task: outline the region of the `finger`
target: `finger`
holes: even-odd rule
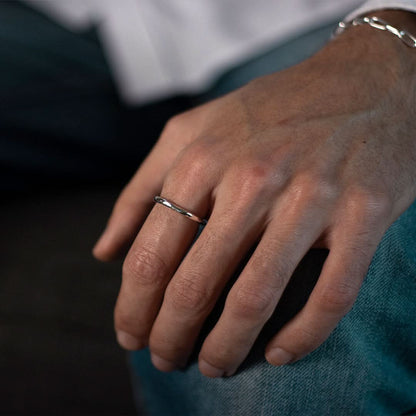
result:
[[[184,141],[187,136],[186,129],[177,127],[180,117],[178,116],[168,122],[159,140],[149,155],[142,164],[132,179],[119,196],[104,231],[93,249],[94,256],[99,260],[106,261],[114,259],[125,253],[130,246],[151,209],[153,205],[153,197],[159,194],[167,174],[178,154],[189,141]]]
[[[147,344],[150,331],[162,301],[166,287],[188,250],[198,228],[198,224],[182,215],[160,204],[156,204],[144,224],[127,256],[123,266],[123,279],[115,310],[115,324],[120,344],[127,349],[139,349]],[[216,174],[217,170],[208,152],[201,153],[199,145],[192,145],[181,157],[167,177],[161,192],[162,196],[202,218],[207,216],[211,207],[212,190],[218,181]]]
[[[347,232],[343,226],[331,235],[331,243],[330,252],[317,283],[314,288],[306,304],[298,314],[287,323],[269,343],[266,349],[266,358],[272,365],[282,365],[296,361],[317,348],[325,341],[341,319],[353,306],[381,236],[379,226],[377,230],[369,231],[352,227]]]
[[[280,205],[273,215],[274,220],[269,224],[256,250],[240,276],[228,295],[223,312],[218,322],[203,344],[199,357],[199,366],[202,373],[211,377],[233,374],[247,355],[262,328],[273,312],[294,270],[307,251],[323,231],[325,216],[320,208],[311,204],[300,209],[289,202]]]
[[[175,212],[157,203],[147,219],[132,246],[124,262],[122,283],[114,312],[115,324],[118,340],[121,346],[130,350],[140,349],[147,345],[150,331],[160,306],[166,286],[176,270],[189,247],[198,228],[198,224]],[[207,201],[202,199],[202,195],[193,194],[194,200],[179,204],[190,208],[196,213],[205,212]],[[179,192],[175,193],[177,200],[169,197],[169,193],[165,192],[166,198],[176,203],[181,200]]]
[[[119,196],[105,229],[93,250],[94,256],[98,259],[106,261],[116,258],[126,250],[134,239],[139,228],[148,214],[153,204],[153,197],[159,193],[168,168],[171,166],[162,155],[159,155],[156,148],[144,162],[135,175]]]
[[[246,206],[241,211],[236,205],[236,201],[228,196],[228,198],[218,198],[213,212],[204,230],[189,252],[169,284],[167,288],[162,306],[151,332],[150,345],[154,366],[163,371],[170,371],[186,364],[202,326],[215,304],[226,283],[242,259],[259,236],[260,230],[259,224],[264,221],[265,209],[251,209]]]
[[[103,261],[109,261],[117,258],[127,250],[153,205],[153,196],[159,193],[163,177],[155,181],[150,180],[151,176],[143,170],[139,170],[120,195],[114,207],[105,229],[93,249],[93,253],[96,258]]]

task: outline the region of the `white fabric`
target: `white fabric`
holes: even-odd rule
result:
[[[58,21],[74,30],[82,30],[93,24],[97,26],[122,96],[127,102],[138,104],[176,93],[196,92],[205,88],[224,70],[289,38],[342,16],[359,6],[348,18],[380,8],[400,8],[416,11],[416,0],[370,0],[364,3],[358,0],[138,0],[25,0],[34,6],[46,12]]]
[[[362,15],[376,10],[389,8],[390,9],[401,9],[416,12],[416,0],[400,0],[396,1],[384,0],[368,0],[360,7],[351,12],[346,18],[345,20],[351,20],[360,15]]]

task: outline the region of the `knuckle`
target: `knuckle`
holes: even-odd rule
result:
[[[181,134],[186,125],[185,116],[184,118],[183,114],[179,114],[170,118],[166,123],[161,136],[162,138],[168,136],[176,136]]]
[[[164,359],[171,362],[182,362],[184,357],[187,357],[189,353],[189,346],[186,342],[183,344],[179,343],[179,344],[168,342],[164,334],[155,334],[153,330],[150,335],[148,343],[151,353],[155,354]]]
[[[364,189],[356,189],[350,193],[351,195],[348,202],[348,208],[351,215],[360,223],[364,221],[366,223],[372,223],[380,221],[381,219],[389,217],[392,209],[392,201],[385,193],[379,192],[374,192]]]
[[[166,293],[166,299],[171,302],[175,309],[187,312],[191,311],[196,314],[205,310],[208,298],[208,293],[198,281],[202,280],[199,277],[195,276],[188,276],[184,278],[177,279],[171,282]]]
[[[194,176],[198,179],[203,179],[215,163],[216,161],[211,151],[205,149],[197,142],[190,146],[187,150],[182,159],[181,164],[186,168],[185,172],[181,172],[188,176]]]
[[[131,316],[128,314],[122,312],[118,312],[114,314],[114,321],[115,329],[118,330],[122,330],[134,336],[141,336],[141,335],[134,324],[135,323]]]
[[[245,285],[238,288],[234,295],[231,297],[230,302],[231,309],[238,318],[249,319],[264,319],[269,317],[273,311],[275,305],[274,292],[265,287],[263,289],[253,285]]]
[[[380,219],[386,217],[391,212],[392,208],[392,201],[385,194],[380,193],[376,194],[373,194],[368,197],[364,205],[365,211],[369,217],[372,217],[376,219]]]
[[[328,312],[340,313],[344,314],[350,310],[354,303],[357,295],[357,289],[354,285],[343,282],[335,285],[329,285],[324,288],[318,298],[318,303],[321,308]]]
[[[257,198],[270,193],[282,182],[277,168],[267,161],[255,160],[237,162],[232,170],[234,187],[238,190],[241,200],[253,200],[253,198]]]
[[[116,217],[121,218],[126,215],[134,215],[138,212],[138,207],[143,206],[151,206],[150,202],[144,200],[132,189],[126,187],[120,195],[114,205],[111,219]]]
[[[138,322],[132,314],[117,307],[114,313],[114,327],[116,331],[120,330],[125,332],[131,335],[137,339],[141,341],[142,345],[147,345],[149,336],[150,329],[145,325]]]
[[[321,333],[315,329],[308,328],[302,324],[295,332],[294,337],[296,340],[296,350],[293,354],[299,356],[304,355],[312,351],[320,345],[325,339],[326,335]]]
[[[256,271],[256,274],[266,276],[272,276],[273,280],[269,285],[269,290],[275,293],[283,290],[285,286],[293,268],[287,259],[280,258],[278,259],[276,254],[285,247],[281,247],[282,243],[278,241],[274,245],[275,250],[266,250],[263,256],[259,256],[252,260],[251,268]],[[272,261],[269,259],[275,259]]]
[[[123,265],[123,277],[130,279],[140,286],[159,285],[165,281],[167,270],[166,264],[162,258],[153,251],[145,247],[141,247],[128,255]]]
[[[229,367],[231,363],[235,360],[235,345],[231,343],[223,342],[220,341],[216,343],[215,349],[211,348],[210,347],[209,352],[206,348],[202,350],[199,356],[199,359],[204,361],[217,368],[225,368]]]
[[[302,326],[299,330],[298,335],[298,339],[300,339],[303,345],[303,349],[308,349],[317,344],[321,342],[321,338],[318,333],[312,330]]]
[[[305,173],[300,173],[294,182],[292,189],[293,196],[292,194],[293,202],[303,204],[307,201],[309,202],[314,201],[322,203],[326,203],[334,199],[338,194],[338,187],[325,175],[308,172]]]
[[[177,161],[169,173],[165,181],[165,185],[167,188],[172,187],[176,187],[179,182],[183,188],[190,186],[195,188],[195,186],[199,187],[201,183],[206,181],[207,176],[214,173],[217,162],[217,158],[214,157],[211,151],[201,150],[201,145],[196,142],[185,148],[178,157]]]

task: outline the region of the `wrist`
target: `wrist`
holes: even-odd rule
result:
[[[312,77],[324,78],[329,82],[330,78],[337,85],[336,90],[339,95],[346,97],[353,93],[356,101],[361,101],[363,109],[367,102],[374,99],[381,100],[392,95],[403,98],[416,97],[416,49],[408,47],[396,36],[391,33],[374,28],[367,24],[348,27],[344,32],[337,36],[308,61],[309,69]],[[370,16],[375,16],[385,20],[400,29],[403,22],[410,22],[403,28],[412,28],[416,17],[412,13],[392,11],[382,11],[367,14]],[[339,77],[342,73],[342,79],[341,84]]]
[[[355,49],[359,49],[359,44],[368,49],[367,53],[371,55],[371,52],[380,53],[384,57],[386,65],[391,65],[395,58],[404,58],[414,62],[416,58],[415,38],[416,34],[416,13],[400,10],[393,10],[384,9],[371,12],[356,18],[350,22],[342,22],[338,25],[342,28],[337,30],[338,38],[342,35],[349,44],[349,50],[352,45]]]
[[[362,16],[353,21],[353,24],[346,24],[333,41],[327,45],[329,50],[333,50],[338,57],[345,58],[345,62],[353,61],[356,58],[363,62],[375,64],[401,76],[403,68],[407,73],[411,69],[416,72],[416,48],[413,47],[415,40],[411,38],[416,35],[416,13],[399,10],[377,10]],[[370,21],[376,21],[379,19],[380,29],[378,25],[373,25]]]

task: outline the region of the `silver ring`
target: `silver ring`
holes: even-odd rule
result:
[[[154,198],[154,202],[162,205],[169,208],[178,213],[200,224],[204,224],[208,223],[206,219],[202,219],[194,214],[188,211],[184,208],[175,204],[172,202],[160,196],[155,196]]]

